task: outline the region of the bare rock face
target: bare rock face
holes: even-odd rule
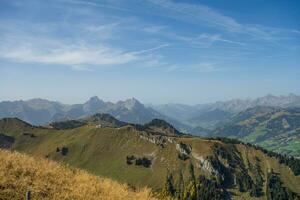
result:
[[[164,148],[167,144],[168,142],[171,143],[173,142],[173,140],[168,138],[167,136],[159,135],[145,134],[141,134],[139,137],[142,139],[154,144],[161,147],[162,148]]]
[[[176,146],[177,151],[178,151],[182,154],[183,154],[187,156],[191,153],[192,149],[191,146],[185,144],[180,142],[181,143],[177,143]]]
[[[214,169],[210,161],[201,157],[200,161],[200,165],[203,170],[207,172],[211,175],[217,175],[220,173],[215,169]]]
[[[199,156],[199,155],[193,152],[192,155],[195,159],[199,161],[199,163],[198,167],[203,170],[203,171],[209,173],[207,174],[212,175],[219,176],[219,174],[218,170],[215,169],[212,165],[209,159],[205,159],[203,156]]]

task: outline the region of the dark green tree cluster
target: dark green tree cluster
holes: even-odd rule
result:
[[[295,158],[291,156],[282,156],[281,154],[278,158],[280,163],[283,164],[284,164],[290,167],[290,168],[296,176],[299,175],[300,175],[300,160]]]
[[[258,162],[259,162],[260,162],[259,158],[255,157],[257,158],[256,160],[257,162],[256,162],[254,167],[253,168],[251,164],[250,167],[251,167],[255,180],[256,184],[255,187],[256,185],[255,191],[258,195],[259,196],[263,195],[263,185],[264,181],[263,176],[263,171],[262,171]]]
[[[258,149],[259,149],[269,156],[277,158],[280,164],[283,164],[289,167],[293,172],[295,176],[296,176],[300,175],[300,159],[298,159],[292,156],[289,156],[281,154],[275,152],[269,151],[260,147],[255,147]]]
[[[68,154],[69,150],[67,147],[62,147],[61,150],[58,146],[56,149],[56,152],[60,152],[62,156],[66,156]]]
[[[236,145],[230,144],[226,144],[226,148],[219,144],[216,144],[213,146],[213,150],[215,154],[215,158],[211,158],[211,162],[214,168],[217,169],[222,174],[223,178],[223,182],[221,182],[224,187],[230,187],[235,181],[235,183],[238,187],[240,192],[245,192],[249,191],[250,195],[250,196],[257,197],[261,196],[262,184],[256,184],[253,180],[248,173],[248,169],[246,169],[245,165],[240,155],[235,146]],[[218,156],[222,158],[223,159],[227,160],[228,166],[229,167],[226,167],[219,161]]]
[[[240,192],[245,192],[249,191],[250,196],[255,197],[259,197],[261,194],[262,186],[256,185],[250,176],[245,172],[247,171],[243,171],[236,174],[236,183],[238,187]]]
[[[199,176],[196,187],[197,189],[197,199],[209,200],[213,200],[224,199],[225,196],[222,189],[220,189],[220,186],[215,179],[210,180],[208,179],[204,176]]]
[[[132,154],[131,156],[128,156],[126,157],[126,161],[127,165],[131,165],[134,164],[138,166],[142,166],[148,168],[151,166],[151,160],[145,157],[141,157],[141,158],[133,156]]]
[[[68,121],[54,122],[50,124],[53,128],[60,130],[71,129],[79,127],[86,125],[86,123],[82,121],[76,120],[66,120]]]
[[[162,191],[163,196],[166,197],[174,197],[176,192],[176,189],[174,185],[174,181],[172,173],[169,173],[167,176],[166,181],[164,187]]]
[[[300,199],[300,196],[293,192],[283,186],[281,181],[277,174],[276,174],[272,172],[268,174],[267,181],[267,199],[270,200],[293,200]]]
[[[226,148],[219,144],[214,144],[213,148],[213,152],[214,152],[216,156],[219,156],[224,159],[227,160],[230,167],[235,168],[240,165],[242,164],[242,160],[235,146],[231,144],[226,145]]]
[[[130,155],[132,156],[128,156],[127,155],[126,160],[127,165],[132,165],[134,163],[135,157],[136,156]]]
[[[220,137],[212,137],[207,139],[214,140],[218,140],[223,142],[227,144],[241,144],[249,146],[261,151],[268,156],[277,158],[280,163],[285,165],[289,167],[293,172],[295,176],[296,176],[300,175],[300,159],[295,158],[295,157],[277,153],[272,151],[267,150],[259,146],[249,143],[244,143],[236,139]]]
[[[215,179],[210,180],[205,177],[206,176],[201,175],[197,178],[196,178],[193,165],[191,163],[189,166],[189,170],[190,176],[188,180],[184,181],[182,172],[181,171],[176,185],[174,181],[172,174],[168,174],[165,185],[162,191],[163,197],[169,197],[180,200],[218,200],[225,199],[225,194],[220,184],[219,185]]]
[[[219,157],[213,157],[211,156],[206,159],[211,163],[211,164],[214,169],[218,171],[218,173],[216,176],[215,174],[217,182],[223,186],[221,187],[227,187],[225,188],[232,186],[234,182],[233,183],[234,178],[233,176],[234,172],[232,168],[226,167],[224,165],[218,158]]]

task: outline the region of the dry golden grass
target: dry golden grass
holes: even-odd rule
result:
[[[37,159],[18,153],[4,150],[0,150],[0,200],[13,199],[24,199],[26,191],[31,190],[31,199],[55,199],[64,200],[68,199],[73,200],[77,200],[81,199],[88,200],[113,200],[126,199],[149,200],[155,199],[151,195],[151,190],[146,188],[140,190],[135,192],[130,189],[125,185],[123,185],[109,179],[97,177],[89,174],[86,172],[81,170],[68,168],[67,166],[63,166],[49,160]]]

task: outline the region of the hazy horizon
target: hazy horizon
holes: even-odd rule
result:
[[[96,96],[106,101],[116,101],[134,97],[144,103],[164,104],[169,103],[181,103],[190,105],[235,99],[257,98],[269,94],[277,95],[300,94],[300,22],[299,1],[268,0],[263,2],[258,0],[244,2],[231,0],[222,2],[216,0],[188,1],[157,0],[135,1],[54,0],[50,2],[34,0],[23,1],[19,0],[2,0],[0,6],[0,101],[37,98],[53,100],[69,104],[85,102],[89,97]]]
[[[269,96],[269,95],[278,97],[282,96],[286,96],[293,95],[300,96],[299,94],[291,93],[287,93],[289,94],[279,94],[281,95],[268,94],[261,96],[254,97],[238,98],[233,98],[221,100],[215,100],[207,102],[201,102],[193,104],[186,103],[180,102],[167,102],[157,103],[149,102],[145,102],[135,97],[129,97],[121,99],[112,100],[103,98],[101,96],[95,95],[88,97],[84,100],[80,102],[66,102],[55,99],[47,98],[36,97],[25,99],[11,99],[1,100],[0,98],[0,102],[11,101],[27,101],[35,99],[40,99],[47,100],[55,102],[57,102],[68,105],[79,104],[81,104],[87,102],[90,98],[94,97],[98,97],[100,101],[101,100],[103,100],[105,102],[117,103],[119,101],[123,101],[128,100],[133,98],[145,105],[158,105],[175,104],[190,105],[190,106],[203,104],[207,104],[219,102],[224,102],[232,100],[252,100],[263,97]]]

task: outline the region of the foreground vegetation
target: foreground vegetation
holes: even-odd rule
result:
[[[123,199],[152,200],[150,189],[142,189],[139,191],[134,191],[128,187],[106,178],[101,178],[91,175],[84,171],[70,168],[66,166],[59,165],[52,161],[41,159],[35,159],[26,155],[14,152],[4,150],[0,150],[0,200],[20,199],[24,199],[26,191],[31,191],[31,195],[32,199],[58,199],[62,200],[66,199],[79,200],[79,199],[86,200],[100,200]]]

